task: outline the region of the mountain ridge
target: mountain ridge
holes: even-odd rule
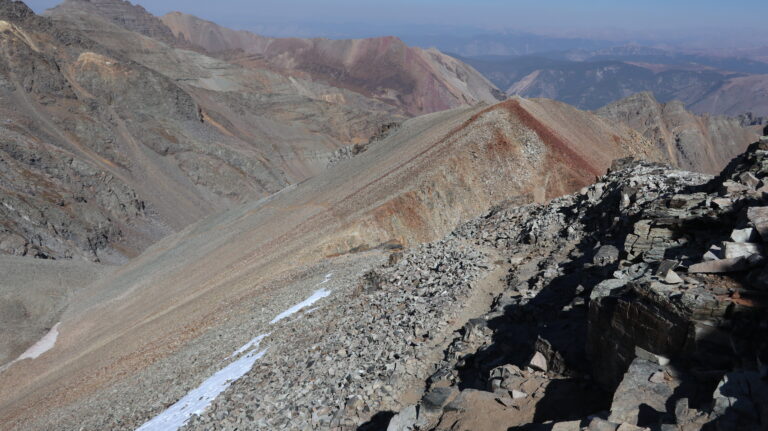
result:
[[[286,38],[282,39],[261,36],[245,31],[231,30],[187,14],[173,12],[160,17],[177,37],[181,36],[209,52],[224,54],[228,60],[241,64],[269,65],[290,74],[322,80],[332,85],[348,88],[404,108],[407,113],[415,115],[481,102],[492,103],[501,100],[501,92],[471,67],[438,51],[409,47],[399,39],[392,36],[377,38],[346,40]],[[237,56],[239,50],[245,55]]]

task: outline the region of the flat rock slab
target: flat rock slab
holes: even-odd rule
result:
[[[745,270],[750,266],[746,258],[740,257],[736,258],[724,259],[707,261],[696,264],[690,266],[688,270],[689,273],[725,273]]]

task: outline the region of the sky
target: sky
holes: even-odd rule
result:
[[[611,39],[679,40],[698,39],[707,44],[734,40],[755,45],[768,45],[768,29],[764,22],[768,14],[768,0],[593,0],[579,2],[568,0],[286,0],[133,0],[157,15],[177,10],[198,16],[228,27],[249,30],[281,36],[349,36],[375,36],[397,32],[435,32],[442,28],[456,27],[500,31],[523,31],[546,35]],[[28,4],[38,12],[56,4],[59,0],[27,0]]]

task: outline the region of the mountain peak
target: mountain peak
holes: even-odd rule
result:
[[[50,10],[50,14],[66,14],[70,12],[83,12],[100,16],[124,28],[156,39],[173,46],[178,43],[172,32],[161,20],[150,13],[143,7],[126,0],[66,0],[61,4]]]
[[[30,17],[36,15],[26,4],[21,1],[11,0],[0,0],[0,19],[12,22],[18,22],[23,21]]]

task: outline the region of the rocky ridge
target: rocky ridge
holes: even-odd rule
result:
[[[251,429],[526,430],[692,430],[704,427],[725,430],[761,430],[766,426],[766,284],[763,250],[766,228],[764,179],[768,176],[768,138],[738,158],[718,177],[675,170],[658,164],[621,159],[592,186],[545,204],[502,203],[487,214],[461,226],[443,240],[391,255],[385,264],[356,268],[365,275],[337,290],[337,299],[295,320],[267,341],[275,350],[221,396],[204,414],[193,418],[184,429]]]
[[[282,38],[271,38],[244,31],[235,31],[181,12],[172,12],[160,18],[177,37],[188,41],[210,53],[246,67],[268,68],[290,76],[301,77],[353,91],[397,107],[409,115],[414,116],[481,102],[495,103],[507,97],[472,67],[435,49],[423,49],[409,46],[395,36],[349,40]]]
[[[768,174],[768,138],[738,158],[716,179],[642,163],[631,163],[578,194],[553,201],[548,207],[504,209],[458,230],[483,245],[499,247],[524,265],[510,271],[506,291],[496,299],[493,310],[464,326],[446,351],[446,356],[429,379],[422,402],[402,410],[391,421],[387,430],[525,429],[588,430],[692,430],[696,429],[759,430],[768,426],[766,368],[766,276],[762,243],[766,240],[766,187],[762,181]],[[530,278],[522,268],[536,253],[524,249],[532,244],[545,255]]]

